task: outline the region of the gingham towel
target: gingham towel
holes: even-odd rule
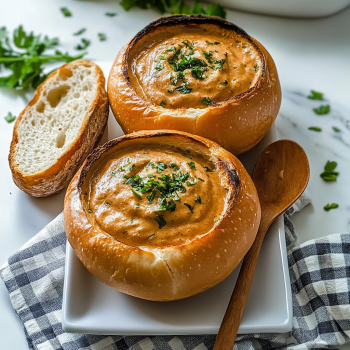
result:
[[[15,254],[9,258],[7,263],[1,268],[0,273],[7,287],[14,309],[24,325],[24,329],[30,349],[49,350],[55,349],[73,350],[77,349],[92,350],[130,349],[137,350],[165,349],[182,350],[197,350],[212,349],[216,335],[170,336],[106,336],[82,334],[68,334],[63,331],[61,325],[61,314],[66,244],[66,238],[63,226],[63,215],[61,214],[49,224]],[[349,304],[350,276],[350,235],[338,234],[307,242],[297,247],[296,242],[297,238],[292,224],[289,218],[293,213],[300,210],[311,201],[304,194],[295,205],[289,209],[284,218],[286,233],[290,274],[293,298],[293,331],[282,334],[264,334],[242,335],[237,338],[235,348],[244,350],[251,349],[288,349],[327,348],[331,345],[335,346],[349,342],[350,332],[350,308]]]

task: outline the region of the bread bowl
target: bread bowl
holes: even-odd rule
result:
[[[253,242],[260,222],[260,206],[256,190],[250,177],[237,158],[212,141],[183,132],[167,130],[137,132],[109,141],[92,152],[72,180],[66,193],[64,204],[64,223],[67,237],[75,253],[88,270],[106,284],[122,292],[139,298],[157,301],[169,301],[185,298],[202,292],[224,280],[241,261]]]
[[[108,99],[106,91],[104,74],[98,65],[88,60],[79,60],[64,65],[54,72],[39,86],[32,99],[16,120],[9,155],[9,162],[15,184],[24,192],[35,197],[44,197],[52,195],[63,189],[69,182],[77,170],[88,155],[99,142],[107,124],[109,109]]]
[[[169,129],[186,131],[213,140],[232,153],[237,155],[250,149],[260,141],[270,128],[278,113],[281,101],[281,90],[276,67],[272,58],[264,47],[239,27],[221,18],[199,15],[176,15],[158,19],[139,32],[118,54],[111,69],[108,81],[108,94],[111,107],[115,117],[125,133],[143,130]]]

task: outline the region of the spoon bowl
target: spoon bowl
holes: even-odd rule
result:
[[[310,169],[307,157],[304,151],[296,142],[288,140],[280,140],[269,145],[261,154],[254,168],[252,177],[257,190],[261,206],[261,222],[254,242],[250,249],[244,258],[237,281],[215,342],[213,350],[232,350],[253,279],[256,265],[261,247],[266,233],[271,224],[298,199],[305,189],[309,180]]]

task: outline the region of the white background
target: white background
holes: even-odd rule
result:
[[[350,173],[350,125],[345,121],[350,119],[350,8],[342,12],[329,18],[304,20],[271,17],[228,11],[228,19],[241,27],[258,40],[269,50],[277,65],[285,97],[282,104],[281,113],[276,123],[279,137],[293,139],[303,146],[309,157],[311,168],[311,179],[308,187],[314,203],[293,219],[300,237],[301,242],[333,233],[350,232],[350,185],[348,180]],[[126,13],[118,4],[119,0],[107,1],[30,0],[0,0],[0,26],[5,26],[11,31],[21,23],[25,29],[53,37],[59,37],[61,43],[60,50],[76,54],[74,48],[82,36],[92,41],[88,49],[88,58],[100,64],[107,75],[112,62],[120,48],[130,40],[135,34],[152,20],[157,18],[158,14],[152,11],[134,10]],[[12,137],[13,124],[7,124],[3,118],[10,111],[17,116],[32,96],[32,92],[22,93],[1,87],[0,92],[0,216],[0,264],[58,214],[62,211],[64,193],[43,199],[32,198],[24,194],[13,184],[7,160],[10,142]],[[0,349],[28,349],[21,324],[13,310],[5,286],[0,281]],[[306,95],[310,89],[324,92],[332,107],[332,115],[316,119],[311,110],[314,101],[308,101],[302,106],[288,98],[295,92]],[[336,184],[325,184],[319,177],[327,160],[337,160],[340,175]],[[329,132],[320,134],[309,132],[306,126],[315,126],[328,127],[333,122],[344,124],[344,129],[349,128],[342,135],[342,144]],[[340,204],[340,208],[327,213],[321,208],[329,202],[336,202]],[[64,17],[58,9],[66,5],[73,12],[73,17]],[[71,35],[83,27],[88,29],[81,37]],[[107,34],[107,41],[100,42],[97,36],[99,32]],[[117,16],[113,18],[104,16],[104,12],[118,12]]]

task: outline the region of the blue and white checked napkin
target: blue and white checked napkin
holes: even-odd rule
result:
[[[68,334],[63,331],[61,325],[61,313],[66,245],[66,237],[63,225],[63,214],[61,214],[49,224],[16,253],[9,258],[7,263],[0,269],[0,274],[8,290],[15,311],[23,323],[28,343],[30,349],[47,350],[110,350],[115,349],[150,350],[154,349],[169,350],[203,350],[212,348],[215,340],[215,335],[171,336],[106,336],[82,334]],[[281,334],[260,334],[240,335],[236,340],[235,349],[243,350],[256,349],[297,349],[326,348],[343,344],[350,341],[350,235],[342,234],[332,235],[296,246],[297,238],[290,216],[311,202],[307,195],[303,195],[284,215],[289,267],[293,299],[293,331]]]

